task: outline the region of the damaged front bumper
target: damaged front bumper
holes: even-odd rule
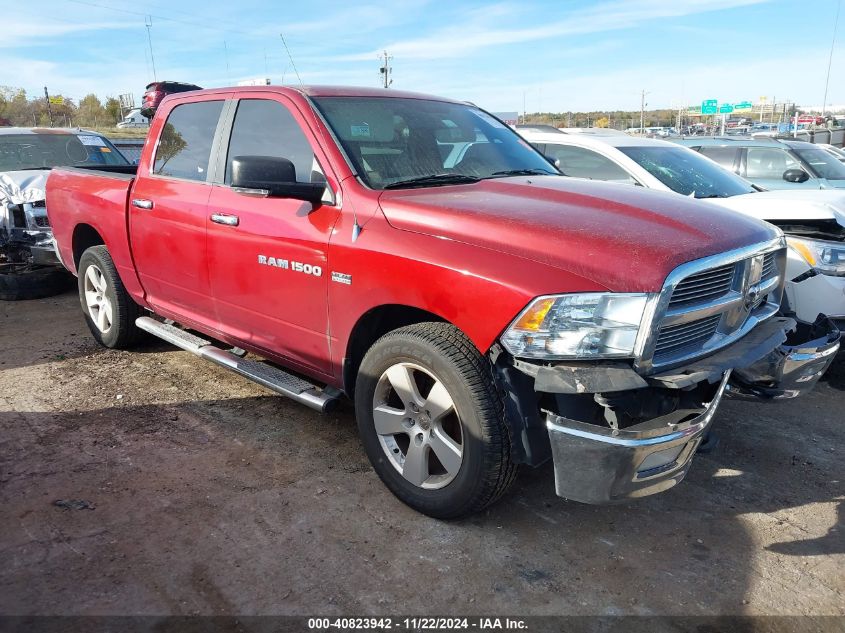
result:
[[[706,358],[658,375],[642,376],[623,363],[574,363],[570,365],[540,366],[514,361],[517,370],[532,377],[542,410],[554,463],[556,491],[559,496],[591,504],[612,503],[662,492],[682,481],[723,397],[735,394],[739,397],[770,400],[796,397],[810,390],[830,364],[839,347],[840,333],[830,320],[821,317],[812,327],[797,328],[793,319],[776,317],[769,319],[733,345]]]

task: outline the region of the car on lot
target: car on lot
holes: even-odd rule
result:
[[[52,170],[46,195],[61,260],[78,278],[81,309],[93,337],[108,348],[127,348],[145,331],[320,411],[329,409],[344,393],[353,399],[362,443],[377,474],[399,499],[430,516],[452,518],[480,510],[500,497],[514,479],[517,464],[536,466],[553,459],[557,494],[590,504],[626,500],[663,491],[682,481],[725,393],[767,400],[797,396],[813,387],[839,346],[839,332],[824,322],[812,329],[780,315],[786,256],[785,237],[771,224],[671,194],[564,177],[508,125],[472,104],[413,93],[349,87],[227,87],[169,96],[161,101],[138,165],[109,170],[67,168]]]
[[[690,149],[665,141],[627,137],[586,137],[523,132],[524,137],[559,166],[562,172],[571,176],[636,185],[697,198],[750,215],[777,225],[786,233],[789,246],[786,270],[786,304],[784,310],[806,323],[813,323],[820,313],[828,315],[841,329],[845,329],[845,191],[774,191],[766,192]]]
[[[147,119],[151,119],[163,99],[166,95],[198,90],[202,89],[199,85],[182,82],[168,81],[156,81],[147,85],[142,99],[142,105],[140,109],[140,114]]]
[[[120,153],[105,137],[93,132],[75,129],[2,127],[0,131],[0,299],[7,300],[27,299],[48,296],[66,288],[68,277],[56,258],[45,202],[45,186],[48,173],[55,166],[95,165],[103,166],[128,164]]]
[[[673,141],[691,148],[755,184],[767,189],[845,189],[845,165],[821,148],[809,142],[760,138],[713,137],[708,138],[680,139]]]
[[[142,115],[140,109],[133,109],[126,114],[126,116],[115,126],[119,129],[144,128],[149,128],[149,120],[146,116]]]

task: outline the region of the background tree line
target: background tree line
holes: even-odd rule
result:
[[[62,104],[50,103],[54,127],[112,127],[123,118],[119,102],[115,97],[108,97],[104,103],[93,93],[87,95],[76,104],[73,99],[59,95],[51,95],[51,97],[63,97]],[[50,125],[50,118],[46,100],[44,96],[29,97],[24,89],[0,85],[0,125],[9,125],[26,127]]]
[[[597,127],[623,130],[634,127],[639,129],[640,123],[640,111],[617,111],[568,112],[558,113],[547,112],[541,113],[527,113],[524,121],[529,124],[541,124],[552,125],[556,127]],[[646,110],[644,116],[644,127],[675,126],[677,122],[677,110],[670,109]],[[682,115],[682,124],[688,122],[688,117]]]
[[[123,118],[119,102],[115,97],[109,97],[103,102],[93,93],[86,96],[76,104],[72,98],[63,97],[63,104],[51,104],[54,127],[84,127],[93,128],[112,127]],[[622,130],[640,125],[640,111],[617,111],[533,113],[525,115],[525,123],[545,124],[561,127],[608,127]],[[0,125],[31,126],[50,126],[50,120],[46,100],[43,96],[28,97],[26,90],[0,85]],[[644,127],[665,126],[675,126],[677,119],[677,111],[668,109],[645,111]]]

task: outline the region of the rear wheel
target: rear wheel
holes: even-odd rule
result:
[[[498,499],[513,481],[517,469],[511,458],[511,446],[500,397],[493,381],[489,365],[467,338],[452,325],[441,323],[424,323],[394,330],[377,341],[363,359],[356,385],[356,415],[363,443],[376,472],[395,495],[416,510],[437,518],[455,518],[481,510]]]
[[[135,325],[135,321],[140,315],[141,309],[132,299],[124,287],[106,247],[99,245],[87,249],[80,258],[78,270],[78,286],[81,304],[88,327],[96,340],[106,347],[120,349],[131,347],[141,337],[141,330]]]

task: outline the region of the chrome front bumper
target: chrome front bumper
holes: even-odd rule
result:
[[[839,348],[840,333],[829,319],[821,318],[812,326],[800,326],[791,335],[786,333],[796,325],[792,319],[777,318],[736,344],[704,360],[665,374],[648,377],[648,387],[631,389],[631,381],[619,393],[630,402],[644,402],[668,394],[696,394],[694,398],[678,399],[678,406],[633,425],[618,428],[573,419],[548,409],[544,411],[555,471],[555,485],[558,496],[591,504],[613,503],[663,492],[682,481],[723,397],[728,395],[759,400],[773,400],[796,397],[810,390],[826,370]],[[608,393],[595,393],[596,403]],[[565,387],[557,390],[558,394],[571,393]]]
[[[547,413],[547,424],[555,468],[555,483],[558,496],[592,504],[606,504],[649,495],[664,491],[680,482],[688,471],[697,448],[708,428],[727,388],[730,375],[730,370],[724,374],[711,401],[694,418],[678,423],[675,413],[659,417],[626,429],[613,430],[579,422]]]

